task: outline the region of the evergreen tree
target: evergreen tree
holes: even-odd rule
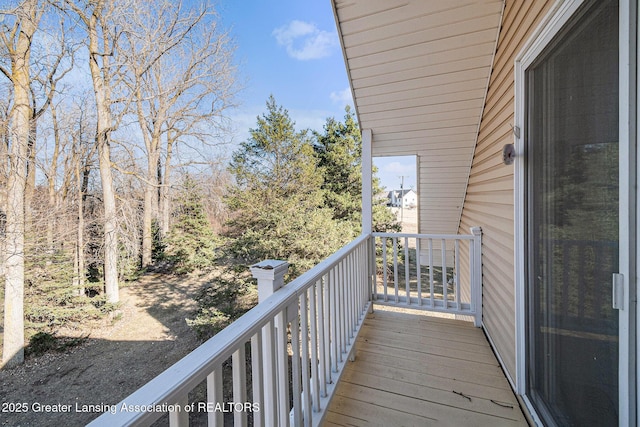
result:
[[[188,174],[184,183],[184,189],[178,198],[174,214],[175,218],[166,242],[166,252],[170,260],[176,263],[176,271],[183,273],[211,266],[216,257],[216,246],[217,240],[207,219],[202,201],[202,196],[197,184]]]
[[[361,217],[361,191],[362,187],[361,158],[362,149],[361,138],[358,126],[352,115],[349,107],[347,106],[344,123],[337,121],[333,118],[327,119],[324,129],[324,134],[316,133],[317,146],[316,151],[319,158],[319,165],[323,170],[325,179],[323,187],[326,206],[333,210],[334,219],[351,223],[357,226]]]
[[[267,102],[267,113],[257,118],[257,127],[250,130],[250,138],[234,153],[230,168],[236,183],[230,190],[227,202],[233,214],[230,223],[230,235],[235,238],[232,248],[234,254],[251,263],[270,258],[287,260],[291,265],[290,274],[296,275],[309,268],[336,250],[353,236],[346,228],[332,219],[332,210],[323,206],[324,200],[322,188],[323,176],[319,171],[313,147],[306,131],[297,132],[285,108],[277,105],[272,95]]]
[[[345,110],[344,122],[339,122],[332,118],[327,119],[323,134],[316,133],[316,151],[324,176],[324,190],[325,205],[332,210],[334,219],[345,223],[353,229],[354,236],[361,231],[362,187],[362,144],[361,133],[349,106]],[[373,212],[373,230],[378,232],[389,231],[400,231],[400,226],[395,217],[385,205],[385,199],[377,197],[382,191],[374,169],[372,187],[374,197]]]

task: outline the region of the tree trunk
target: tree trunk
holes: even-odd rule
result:
[[[8,107],[3,105],[0,117],[0,209],[4,209],[6,201],[6,193],[7,185],[8,169],[9,135],[9,114]]]
[[[146,268],[153,264],[152,254],[153,250],[153,223],[158,221],[158,165],[160,154],[160,142],[161,134],[160,129],[164,120],[164,115],[157,113],[150,121],[145,112],[143,105],[143,98],[142,79],[136,68],[136,89],[135,94],[137,109],[138,120],[144,140],[147,153],[147,172],[144,181],[143,227],[142,230],[142,268]]]
[[[8,181],[7,183],[8,171],[8,150],[9,144],[8,125],[9,119],[7,110],[3,108],[0,125],[0,278],[5,276],[5,263],[6,225],[6,208]]]
[[[60,150],[60,135],[57,118],[57,112],[55,107],[51,105],[51,112],[53,125],[54,143],[54,148],[48,173],[48,209],[46,235],[47,265],[51,264],[53,255],[55,251],[54,244],[54,233],[57,217],[56,212],[57,208],[56,197],[56,184],[57,166]],[[25,204],[28,209],[27,203],[25,200]]]
[[[12,71],[12,79],[14,94],[14,105],[11,114],[11,145],[9,155],[10,167],[8,181],[6,223],[6,255],[4,335],[2,366],[12,366],[22,363],[24,359],[24,241],[25,222],[24,200],[27,175],[26,162],[28,149],[31,114],[29,95],[30,79],[29,61],[30,57],[31,41],[36,30],[39,18],[38,0],[29,0],[20,5],[21,11],[18,16],[20,28],[20,32],[15,46],[6,46],[11,53]]]
[[[152,202],[154,190],[153,186],[145,182],[144,193],[143,219],[142,242],[142,268],[149,267],[152,263],[152,220],[153,222],[152,213]]]
[[[33,230],[33,224],[32,203],[35,191],[36,173],[36,148],[37,126],[37,121],[34,117],[34,111],[32,106],[31,108],[29,129],[29,137],[27,150],[26,173],[26,181],[24,195],[24,202],[25,216],[24,220],[25,224],[25,232],[28,233]]]
[[[115,195],[113,187],[113,182],[110,155],[110,147],[104,132],[98,133],[98,145],[99,167],[103,193],[104,215],[104,283],[108,301],[114,303],[119,301],[118,272],[117,264],[118,258],[118,247],[117,224]]]
[[[8,181],[6,224],[5,298],[3,360],[3,366],[10,366],[24,362],[24,312],[23,308],[24,292],[24,233],[25,229],[24,202],[24,195],[26,184],[26,161],[28,145],[29,121],[30,113],[28,95],[25,91],[15,91],[15,103],[12,119],[13,138],[10,153],[10,173]],[[28,82],[28,72],[26,68],[23,72],[14,74],[14,79]]]
[[[74,172],[78,188],[77,201],[77,217],[76,240],[74,259],[74,285],[77,295],[83,295],[85,291],[84,286],[85,268],[84,245],[84,200],[87,180],[82,176],[80,165],[81,159],[79,155],[75,162],[75,168]]]
[[[148,155],[148,167],[144,191],[143,227],[142,240],[142,267],[145,268],[149,266],[153,263],[152,257],[153,235],[152,228],[154,221],[158,222],[158,194],[157,167],[159,155],[158,143],[152,142]]]
[[[172,136],[168,135],[166,158],[164,168],[164,172],[162,184],[160,191],[161,191],[161,204],[162,216],[161,227],[162,235],[165,236],[169,233],[170,229],[171,204],[170,193],[171,162],[173,142]]]
[[[89,63],[96,100],[97,116],[97,130],[96,141],[98,152],[100,177],[102,185],[104,212],[104,283],[107,300],[114,303],[119,301],[118,272],[118,247],[117,224],[115,193],[113,187],[113,183],[109,136],[112,124],[111,103],[109,95],[108,80],[106,76],[109,72],[107,63],[108,58],[102,55],[99,46],[99,39],[98,28],[105,2],[101,0],[96,2],[96,6],[88,22],[89,44]],[[103,37],[107,37],[105,33],[108,29],[102,28]],[[103,68],[98,65],[101,59]]]

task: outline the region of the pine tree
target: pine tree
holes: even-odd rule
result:
[[[316,151],[324,176],[324,190],[325,205],[333,210],[333,219],[346,223],[353,231],[354,236],[361,231],[362,187],[362,144],[361,133],[349,106],[345,108],[344,123],[331,118],[327,119],[323,134],[316,133]],[[383,199],[375,196],[383,192],[374,169],[372,188],[374,196],[373,213],[373,230],[377,232],[390,231],[400,231],[400,226],[395,217],[386,207]]]
[[[216,258],[217,239],[211,228],[202,203],[202,196],[196,182],[187,175],[184,184],[184,189],[178,199],[176,209],[174,213],[174,222],[166,241],[166,251],[168,258],[176,263],[176,271],[182,273],[204,268],[211,266]]]
[[[319,158],[319,164],[323,170],[325,179],[323,187],[326,205],[333,210],[334,219],[341,221],[346,221],[354,225],[359,224],[361,215],[361,191],[362,187],[361,156],[362,149],[360,133],[349,108],[347,106],[344,123],[337,121],[333,118],[327,119],[324,129],[324,134],[316,133],[316,151]]]
[[[294,276],[309,268],[336,250],[351,237],[347,229],[332,219],[332,210],[323,206],[324,202],[322,187],[323,177],[319,170],[313,147],[306,131],[296,132],[293,122],[284,108],[277,105],[272,95],[267,102],[267,113],[257,118],[257,127],[250,130],[250,138],[234,153],[230,168],[236,183],[230,190],[227,202],[233,214],[230,223],[230,233],[235,239],[232,249],[235,255],[250,263],[270,258],[287,260],[291,265],[290,271]]]

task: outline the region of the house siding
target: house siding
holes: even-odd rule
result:
[[[539,0],[529,1],[507,0],[486,99],[460,220],[459,233],[468,234],[471,226],[481,226],[483,234],[483,321],[486,332],[492,342],[509,377],[515,380],[516,368],[515,305],[514,249],[514,167],[502,164],[502,147],[513,142],[514,104],[514,62],[516,56],[555,1],[551,0]]]
[[[503,0],[485,0],[479,3],[462,0],[442,0],[364,1],[334,0],[344,54],[347,64],[359,122],[362,128],[372,130],[372,153],[373,157],[412,155],[418,156],[418,182],[419,230],[424,233],[455,234],[458,228],[471,161],[495,48],[503,5]]]

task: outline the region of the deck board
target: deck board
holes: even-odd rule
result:
[[[367,425],[420,426],[438,425],[457,426],[527,426],[527,422],[511,389],[482,331],[466,322],[429,316],[419,313],[401,313],[377,306],[376,311],[367,316],[356,344],[356,360],[347,365],[327,412],[324,426],[363,426]]]

